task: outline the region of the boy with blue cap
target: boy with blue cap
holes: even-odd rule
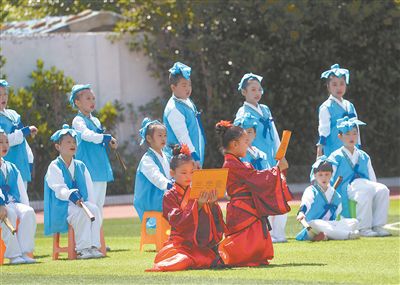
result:
[[[84,163],[81,161],[74,159],[77,147],[77,133],[72,129],[68,125],[64,124],[62,129],[58,130],[51,136],[51,140],[55,143],[55,147],[60,154],[57,158],[50,163],[45,177],[44,194],[44,231],[45,235],[51,235],[55,233],[63,233],[68,232],[68,225],[71,225],[74,230],[77,255],[78,259],[98,258],[104,255],[99,251],[100,245],[100,231],[102,220],[99,208],[95,204],[93,200],[93,186],[90,174]],[[82,207],[83,202],[95,217],[94,222],[89,218]]]
[[[167,104],[164,111],[163,120],[167,128],[167,142],[170,147],[177,144],[186,144],[189,148],[191,152],[191,155],[195,162],[196,168],[201,168],[204,162],[205,148],[206,141],[201,119],[201,113],[197,111],[196,106],[190,98],[192,91],[191,78],[191,68],[180,62],[176,62],[169,70],[170,73],[169,78],[170,87],[172,91],[172,95]]]
[[[20,115],[15,111],[11,109],[7,109],[8,97],[8,89],[9,83],[5,80],[0,80],[0,127],[4,130],[8,137],[10,148],[8,153],[5,157],[5,159],[15,164],[20,172],[25,186],[25,190],[27,190],[28,182],[31,182],[31,173],[34,157],[31,149],[26,140],[28,136],[34,137],[37,133],[38,129],[34,126],[25,126],[22,124]]]
[[[6,246],[5,257],[10,259],[10,264],[34,263],[36,262],[33,258],[29,257],[29,253],[33,252],[34,248],[34,238],[36,230],[36,218],[34,210],[29,206],[29,202],[21,174],[14,164],[3,159],[9,149],[9,143],[8,138],[4,130],[0,129],[0,227],[2,230],[2,238]],[[19,219],[18,232],[13,235],[9,229],[5,225],[3,220],[7,217],[14,228],[16,228],[17,219]]]
[[[353,104],[342,97],[346,94],[347,85],[349,84],[349,70],[340,68],[339,64],[333,64],[330,69],[322,73],[321,78],[327,79],[327,89],[329,93],[329,97],[319,108],[319,124],[318,128],[319,136],[319,140],[317,144],[317,157],[324,155],[328,156],[343,145],[341,141],[338,137],[337,120],[347,116],[350,118],[354,117],[357,118],[357,113]],[[361,145],[360,137],[358,134],[358,144]]]
[[[356,217],[359,221],[360,235],[365,237],[384,236],[391,234],[382,227],[386,224],[389,204],[389,189],[383,184],[376,182],[376,176],[369,155],[356,147],[358,140],[358,126],[366,124],[355,118],[350,118],[346,116],[342,119],[337,120],[337,127],[339,139],[343,142],[343,146],[330,155],[329,160],[334,161],[333,168],[332,184],[336,180],[338,176],[342,176],[343,180],[337,189],[342,198],[342,206],[343,204],[342,217],[350,218],[349,203],[348,198],[356,201]]]
[[[171,175],[170,177],[169,155],[163,151],[167,141],[166,128],[162,123],[157,120],[150,120],[149,118],[145,118],[142,122],[142,127],[139,132],[141,137],[141,141],[140,145],[146,144],[148,146],[148,150],[143,156],[137,168],[134,190],[134,206],[141,221],[145,211],[157,211],[162,212],[162,202],[165,191],[172,188]],[[154,218],[150,218],[145,225],[149,228],[155,228],[156,224]]]
[[[100,210],[101,215],[106,196],[107,182],[113,181],[113,173],[107,151],[108,146],[116,150],[117,146],[117,140],[108,134],[104,134],[104,130],[98,118],[94,117],[92,113],[95,109],[95,96],[89,83],[84,85],[75,85],[72,89],[70,98],[70,102],[73,107],[78,109],[78,115],[73,119],[72,128],[80,132],[79,146],[76,154],[76,158],[82,161],[86,166],[91,176],[93,183],[93,201]]]

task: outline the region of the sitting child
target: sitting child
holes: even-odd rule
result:
[[[77,134],[73,129],[70,129],[68,125],[64,124],[62,129],[57,131],[51,136],[51,140],[55,143],[55,147],[61,155],[50,163],[45,177],[44,194],[44,229],[45,235],[49,235],[68,232],[68,225],[71,225],[75,234],[76,250],[78,259],[98,258],[104,255],[99,251],[100,245],[100,240],[101,216],[98,208],[93,201],[93,184],[89,172],[84,163],[73,158],[76,152],[77,146],[76,140]],[[92,222],[82,207],[84,203],[96,219]]]

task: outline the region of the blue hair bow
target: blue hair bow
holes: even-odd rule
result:
[[[58,142],[62,136],[66,135],[67,134],[71,135],[74,139],[77,135],[77,133],[74,129],[70,128],[68,124],[63,124],[62,129],[56,131],[50,138],[50,140],[54,142]]]
[[[240,89],[245,89],[247,85],[247,83],[250,79],[254,79],[258,81],[259,81],[260,84],[263,79],[263,77],[252,73],[248,73],[244,75],[238,85],[238,91],[242,90]]]
[[[75,105],[74,101],[77,93],[83,90],[90,89],[91,89],[91,85],[90,84],[86,84],[82,85],[83,84],[77,84],[79,85],[75,85],[72,87],[71,94],[69,100],[69,101],[73,108]]]
[[[0,79],[0,87],[6,87],[6,89],[9,85],[7,81],[2,79],[1,81]]]
[[[333,75],[339,78],[343,76],[345,76],[346,85],[347,84],[349,84],[349,70],[347,69],[340,68],[339,64],[335,64],[333,65],[332,65],[330,70],[325,71],[321,74],[321,78],[329,78],[330,75]]]
[[[140,145],[144,145],[143,144],[146,140],[146,135],[148,127],[153,124],[160,124],[162,123],[157,120],[149,120],[151,119],[147,117],[145,118],[144,118],[142,122],[141,129],[140,128],[139,133],[142,139],[141,140]]]
[[[318,157],[316,161],[312,166],[312,170],[317,169],[322,163],[327,162],[333,165],[337,165],[337,162],[331,159],[325,155],[322,155]]]
[[[257,118],[249,113],[244,113],[243,116],[236,118],[233,124],[236,126],[240,126],[244,129],[254,128],[255,130],[257,127],[257,122],[258,122]]]
[[[367,124],[359,120],[355,117],[350,118],[350,120],[348,116],[343,117],[345,118],[339,119],[337,121],[337,127],[338,131],[344,134],[351,130],[352,129],[356,126],[366,125]]]
[[[181,74],[185,79],[189,80],[191,75],[191,68],[188,66],[180,62],[175,62],[177,63],[174,63],[173,67],[169,69],[169,72],[174,75],[176,75]]]

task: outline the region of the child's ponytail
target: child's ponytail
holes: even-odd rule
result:
[[[215,125],[215,129],[216,133],[220,136],[221,141],[221,145],[223,149],[227,149],[231,141],[237,140],[243,135],[244,129],[238,126],[233,125],[230,121],[224,121],[222,120]]]

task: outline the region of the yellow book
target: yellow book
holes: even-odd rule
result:
[[[204,169],[194,170],[192,179],[190,195],[190,199],[196,199],[200,197],[200,193],[205,191],[209,192],[215,189],[217,191],[217,195],[218,199],[222,198],[225,196],[228,173],[229,169],[225,168],[221,168],[217,169]]]

